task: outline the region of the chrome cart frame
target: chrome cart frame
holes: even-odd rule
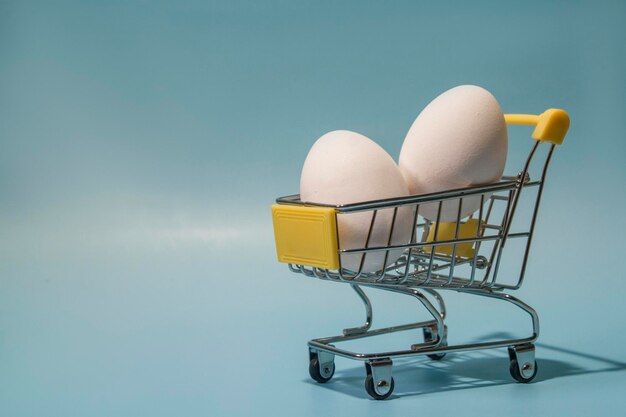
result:
[[[290,271],[310,277],[350,285],[365,305],[366,319],[362,326],[344,329],[341,335],[314,339],[308,342],[310,377],[323,384],[332,378],[335,368],[334,355],[365,362],[366,372],[365,389],[375,399],[385,399],[393,393],[392,359],[423,355],[439,361],[449,352],[508,347],[511,376],[519,382],[530,382],[537,374],[534,343],[539,334],[539,319],[536,310],[507,292],[520,288],[523,283],[540,202],[549,164],[556,145],[562,142],[569,126],[569,119],[563,110],[550,109],[538,116],[526,115],[505,115],[506,123],[538,125],[533,134],[534,142],[519,175],[503,177],[498,183],[429,194],[334,206],[301,202],[298,195],[277,198],[278,208],[303,207],[325,208],[331,210],[335,218],[333,228],[337,242],[337,269],[289,262]],[[528,314],[532,324],[532,333],[522,338],[447,345],[446,307],[440,290],[449,290],[508,302]],[[372,305],[364,290],[367,286],[416,298],[433,318],[423,321],[372,330]],[[423,341],[401,350],[372,353],[353,352],[335,346],[339,342],[422,328]],[[363,212],[372,213],[365,247],[354,249],[342,249],[337,226],[342,216]],[[404,244],[393,244],[394,225],[400,209],[412,209],[413,223],[410,242]],[[377,216],[382,211],[392,212],[387,245],[371,246],[370,240]],[[516,269],[517,273],[506,280],[500,276],[505,256],[513,241],[521,241],[521,263]],[[378,272],[362,271],[367,253],[384,252],[384,261]],[[480,200],[480,207],[469,220],[461,217],[463,202],[472,197]],[[545,158],[539,165],[539,179],[531,179],[531,166],[542,143],[547,143]],[[341,257],[350,254],[359,254],[361,261],[357,272],[341,267]],[[443,205],[453,202],[458,207],[455,223],[441,222]],[[431,220],[420,217],[420,207],[437,206],[437,219]],[[522,200],[526,200],[528,221],[520,225],[515,221]],[[399,259],[389,264],[390,252],[403,250]],[[280,232],[276,215],[274,221],[278,249]]]

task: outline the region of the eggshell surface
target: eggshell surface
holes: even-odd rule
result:
[[[410,194],[424,194],[497,182],[501,177],[505,167],[508,144],[507,129],[502,110],[494,96],[483,88],[471,85],[463,85],[448,90],[436,98],[420,113],[407,134],[400,153],[399,166],[409,188]],[[450,200],[442,204],[440,221],[448,222],[456,221],[459,207],[458,200]],[[482,198],[478,195],[463,198],[461,206],[461,218],[467,217],[479,208]],[[427,219],[437,221],[438,203],[421,205],[418,212]]]
[[[307,155],[302,171],[300,186],[300,197],[302,201],[338,205],[410,195],[405,181],[396,164],[386,151],[370,139],[360,134],[342,129],[325,134],[317,140]],[[384,209],[377,212],[369,242],[367,247],[387,246],[392,223],[394,223],[391,244],[406,244],[410,241],[414,210],[410,207],[400,207],[397,212],[395,222],[393,222],[393,209]],[[372,211],[338,214],[339,245],[341,249],[357,249],[366,247],[368,233],[373,215]],[[375,272],[396,261],[402,255],[402,250],[390,251],[385,261],[385,251],[366,253],[361,272]],[[342,267],[358,273],[363,254],[342,254],[341,259]]]

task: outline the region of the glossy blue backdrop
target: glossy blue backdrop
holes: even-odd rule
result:
[[[510,415],[568,415],[613,414],[626,407],[625,278],[621,267],[626,205],[626,83],[625,2],[266,2],[32,2],[0,1],[0,412],[1,416],[272,415]],[[335,381],[323,387],[308,381],[306,339],[331,334],[362,319],[358,300],[344,287],[297,277],[275,261],[269,206],[275,197],[298,192],[300,166],[313,140],[331,129],[352,129],[371,137],[396,157],[406,131],[421,108],[442,91],[469,82],[492,90],[506,112],[538,113],[551,106],[568,109],[573,123],[565,144],[555,152],[525,286],[518,293],[539,311],[543,326],[537,352],[540,370],[537,383],[521,386],[511,382],[505,350],[453,355],[441,364],[420,360],[399,363],[394,371],[397,385],[394,401],[370,402],[362,387],[364,371],[358,363],[338,359]],[[513,312],[450,294],[450,337],[456,341],[527,329]],[[410,302],[375,294],[375,313],[383,324],[409,320],[420,314]],[[511,130],[511,162],[526,151],[530,129]]]

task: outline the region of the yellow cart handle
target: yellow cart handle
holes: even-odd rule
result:
[[[506,124],[514,124],[537,125],[532,135],[533,139],[549,142],[558,145],[562,144],[568,130],[570,124],[570,120],[567,112],[561,109],[556,109],[552,108],[545,111],[541,115],[519,114],[504,114]]]

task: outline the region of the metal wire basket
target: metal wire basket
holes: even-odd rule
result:
[[[520,288],[523,282],[538,211],[548,168],[555,146],[562,143],[569,126],[569,117],[564,110],[550,109],[539,115],[505,115],[506,124],[524,124],[537,125],[532,136],[535,140],[520,173],[515,176],[505,176],[497,183],[428,194],[334,206],[301,202],[298,194],[279,198],[272,208],[278,260],[288,263],[291,271],[308,277],[349,284],[365,304],[366,320],[363,326],[344,329],[342,335],[309,340],[309,371],[312,378],[322,384],[333,377],[335,355],[365,362],[366,373],[365,386],[367,392],[375,399],[386,399],[393,393],[392,359],[421,355],[440,360],[449,352],[489,348],[508,347],[511,374],[518,382],[530,382],[537,374],[534,343],[539,333],[539,319],[534,309],[506,292]],[[532,320],[532,334],[524,338],[462,344],[451,346],[447,344],[446,307],[439,290],[445,289],[505,301],[525,311]],[[431,320],[372,330],[372,304],[361,287],[376,288],[417,298],[432,316]],[[338,342],[418,328],[423,328],[423,342],[414,344],[407,349],[388,352],[368,353],[353,352],[334,346]],[[338,227],[342,217],[364,212],[370,216],[369,231],[362,247],[342,249]],[[396,245],[394,225],[400,210],[410,210],[413,221],[410,241]],[[391,219],[385,245],[370,245],[372,231],[384,214]],[[547,148],[536,179],[531,177],[531,165],[537,157],[540,145],[545,143]],[[479,208],[470,218],[462,218],[463,203],[471,200],[479,201]],[[442,222],[442,208],[447,205],[456,207],[457,216],[454,222]],[[376,256],[381,262],[375,273],[364,269],[366,256]],[[345,256],[359,257],[358,268],[347,269],[341,265]],[[436,208],[436,218],[429,220],[419,214],[425,207]],[[517,258],[517,265],[502,274],[504,259]],[[522,202],[526,203],[526,221],[516,221]]]

